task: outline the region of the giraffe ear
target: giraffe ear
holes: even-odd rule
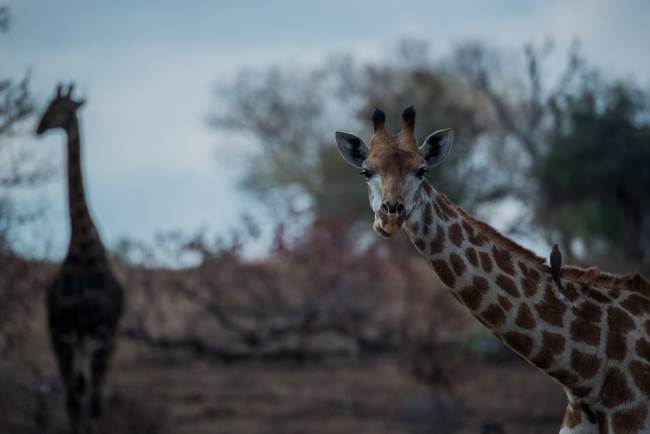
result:
[[[435,166],[443,162],[451,150],[454,136],[453,130],[449,129],[437,131],[427,137],[423,145],[419,149],[422,156],[426,161],[427,165],[431,167]]]
[[[85,100],[81,100],[76,102],[75,103],[76,108],[78,108],[82,106],[85,102]]]
[[[365,144],[362,139],[352,134],[341,132],[336,132],[335,136],[337,145],[341,154],[346,161],[352,165],[359,168],[361,167],[369,152],[368,148]]]

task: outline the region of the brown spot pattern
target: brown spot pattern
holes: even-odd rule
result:
[[[493,326],[498,327],[502,325],[506,320],[506,316],[504,311],[499,305],[495,304],[491,304],[481,315],[483,319]]]
[[[502,295],[497,296],[497,300],[500,306],[502,306],[505,311],[509,311],[512,309],[513,305],[508,298]]]
[[[587,354],[574,349],[571,354],[570,364],[572,369],[581,377],[585,379],[593,378],[597,373],[600,366],[601,362],[597,355]]]
[[[416,221],[410,225],[410,229],[412,233],[417,234],[419,231],[419,222]]]
[[[438,276],[442,283],[451,288],[453,288],[455,284],[455,277],[451,269],[445,260],[437,259],[431,261],[431,265]]]
[[[474,235],[475,230],[466,220],[462,220],[461,225],[462,223],[463,228],[468,235]]]
[[[583,398],[587,396],[591,393],[593,389],[589,387],[574,387],[572,390],[572,394],[578,397],[583,397]]]
[[[513,280],[506,276],[502,274],[496,277],[496,282],[499,287],[509,294],[515,297],[520,297],[520,294]]]
[[[613,300],[617,300],[620,297],[621,293],[621,289],[617,288],[615,288],[609,290],[609,297],[613,299]]]
[[[650,312],[650,299],[647,298],[639,294],[632,294],[625,300],[621,304],[627,311],[634,315],[640,316],[641,315]]]
[[[458,247],[462,247],[461,246],[464,240],[464,238],[462,230],[459,224],[455,223],[450,226],[449,225],[448,232],[449,238],[452,243]]]
[[[563,285],[562,290],[563,288],[563,293],[569,300],[573,302],[574,301],[579,297],[579,293],[575,285],[571,283],[567,283]]]
[[[640,404],[630,409],[618,411],[612,414],[612,420],[613,434],[635,434],[641,432],[644,428],[644,422],[648,412],[647,408],[644,404]]]
[[[582,288],[583,294],[601,304],[609,303],[611,301],[609,297],[598,290],[592,287],[583,286]]]
[[[567,370],[562,369],[555,371],[549,371],[547,374],[557,379],[560,383],[570,387],[576,384],[580,379],[573,373]]]
[[[480,306],[483,296],[488,288],[488,284],[487,280],[479,276],[474,276],[472,284],[465,287],[459,292],[459,296],[463,301],[466,306],[472,310],[476,310]]]
[[[548,323],[559,327],[563,327],[563,317],[567,308],[557,297],[554,291],[550,285],[547,285],[545,291],[543,299],[534,306],[540,318],[544,321]]]
[[[519,267],[523,275],[521,279],[521,285],[523,289],[524,293],[527,297],[532,297],[538,292],[541,280],[541,275],[539,271],[532,268],[528,268],[521,262],[519,262]]]
[[[527,358],[532,350],[534,345],[533,339],[527,335],[517,332],[511,331],[503,335],[503,338],[508,345],[513,349],[521,354],[522,356]]]
[[[593,323],[600,322],[602,314],[602,310],[598,305],[590,301],[586,301],[578,306],[572,308],[573,312],[576,317],[581,318]]]
[[[433,206],[434,210],[436,214],[440,220],[447,221],[449,220],[447,216],[442,213],[442,211],[438,205],[434,201]]]
[[[462,225],[466,233],[467,238],[470,243],[476,246],[480,247],[484,245],[488,240],[488,238],[477,230],[469,223],[465,220],[462,220]]]
[[[428,197],[431,197],[433,192],[433,187],[427,182],[421,184],[422,188],[425,192]]]
[[[431,225],[433,222],[432,208],[431,203],[427,203],[425,207],[424,214],[424,218],[423,222],[425,226],[425,227]]]
[[[596,304],[590,301],[586,301],[578,306],[571,308],[576,318],[571,325],[570,330],[571,338],[578,342],[583,342],[593,346],[600,344],[601,328],[596,324],[601,321],[602,312],[601,308]]]
[[[560,354],[564,351],[566,340],[564,337],[558,334],[549,332],[543,332],[542,337],[542,346],[538,354],[530,361],[541,369],[548,369],[556,355]]]
[[[629,368],[635,383],[642,392],[646,397],[650,397],[650,365],[644,363],[639,361],[635,360],[629,363]]]
[[[498,267],[505,273],[510,275],[514,275],[515,271],[511,255],[504,249],[494,245],[492,249],[492,255]]]
[[[470,264],[474,267],[478,267],[478,257],[475,249],[471,247],[468,247],[465,251],[465,255]]]
[[[586,343],[593,346],[597,346],[600,341],[601,329],[593,322],[587,319],[581,318],[577,318],[572,322],[570,329],[571,338],[576,341]]]
[[[610,332],[624,334],[634,329],[635,327],[635,323],[632,317],[623,310],[613,306],[610,306],[607,311],[608,318],[607,319]]]
[[[645,359],[650,362],[650,342],[644,339],[641,339],[637,341],[635,346],[636,352],[640,357]]]
[[[414,241],[414,244],[419,251],[424,252],[425,252],[426,244],[424,240],[422,239],[418,239]]]
[[[609,332],[606,347],[606,354],[609,359],[622,361],[624,359],[627,353],[627,341],[625,337],[619,334],[615,333]]]
[[[624,373],[619,368],[610,368],[605,374],[605,381],[601,390],[600,395],[603,405],[609,408],[612,408],[632,400],[634,398],[634,394],[628,384]]]
[[[439,225],[436,229],[436,235],[430,243],[429,249],[431,254],[437,254],[441,253],[444,249],[444,245],[445,235],[443,227]]]
[[[523,329],[530,330],[534,329],[536,325],[536,321],[530,309],[527,304],[523,303],[520,306],[518,310],[517,316],[515,320],[515,324]]]
[[[461,276],[467,268],[461,256],[455,253],[451,253],[449,257],[451,265],[455,274],[458,276]]]
[[[448,203],[446,198],[442,198],[442,200],[438,200],[437,202],[441,209],[443,213],[451,219],[454,219],[458,217],[458,216],[457,212],[453,209],[449,203]]]
[[[490,256],[486,253],[481,251],[480,253],[479,251],[479,256],[481,264],[481,266],[486,273],[490,273],[493,267],[493,265]]]
[[[527,265],[524,262],[520,261],[519,260],[517,264],[523,274],[525,274],[527,273],[529,269]]]

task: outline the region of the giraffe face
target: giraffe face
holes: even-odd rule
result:
[[[413,155],[399,149],[388,148],[376,153],[371,152],[361,165],[362,173],[365,177],[367,182],[371,208],[375,214],[375,220],[373,226],[374,230],[380,235],[387,238],[403,229],[405,223],[413,208],[415,195],[427,169],[426,161],[418,154]]]
[[[369,149],[361,139],[353,134],[336,132],[336,141],[343,158],[354,166],[360,168],[368,183],[370,204],[375,216],[373,227],[378,234],[387,238],[403,229],[407,219],[416,205],[417,193],[428,168],[441,163],[447,156],[453,141],[453,131],[449,129],[438,131],[428,136],[423,145],[419,148],[414,134],[415,110],[409,106],[402,115],[405,124],[399,134],[394,136],[387,133],[384,128],[385,116],[381,110],[375,109],[372,118],[375,131]]]
[[[56,128],[66,128],[74,118],[76,114],[76,110],[85,102],[83,100],[79,101],[75,101],[70,98],[70,95],[72,91],[72,86],[70,86],[68,93],[64,96],[61,95],[61,86],[59,86],[56,95],[44,112],[36,129],[36,134],[40,135],[48,130]]]

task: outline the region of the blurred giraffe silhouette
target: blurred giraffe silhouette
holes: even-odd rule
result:
[[[79,127],[76,111],[85,101],[74,101],[71,97],[73,86],[62,96],[60,84],[55,96],[41,117],[36,133],[40,135],[50,129],[61,128],[67,133],[67,170],[71,234],[68,252],[61,268],[48,290],[47,297],[47,306],[51,339],[67,395],[67,409],[73,434],[86,434],[92,431],[91,419],[98,418],[102,412],[101,389],[104,382],[110,356],[114,349],[118,325],[123,310],[123,291],[110,269],[102,242],[89,213],[84,191],[81,165]]]

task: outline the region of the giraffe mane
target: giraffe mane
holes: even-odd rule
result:
[[[520,245],[504,235],[488,224],[469,215],[465,210],[449,201],[449,199],[443,194],[438,194],[438,197],[447,205],[454,209],[462,218],[466,222],[479,232],[487,237],[496,244],[504,249],[511,254],[516,257],[543,268],[543,271],[551,272],[550,268],[546,263],[546,259],[540,257],[530,250]]]
[[[601,271],[597,267],[583,268],[576,266],[566,266],[562,268],[563,277],[574,281],[606,287],[624,289],[641,294],[650,298],[650,282],[638,272],[619,275]],[[530,250],[522,246],[505,236],[488,224],[473,217],[460,207],[450,202],[444,194],[438,194],[439,198],[447,205],[454,209],[465,221],[496,244],[515,256],[540,267],[546,272],[551,272],[550,268],[546,263],[546,259],[540,257]]]
[[[638,271],[621,275],[613,274],[599,270],[597,267],[583,268],[575,266],[563,266],[561,269],[564,277],[580,282],[592,284],[609,288],[615,288],[626,289],[643,295],[650,298],[650,282],[642,275]]]

